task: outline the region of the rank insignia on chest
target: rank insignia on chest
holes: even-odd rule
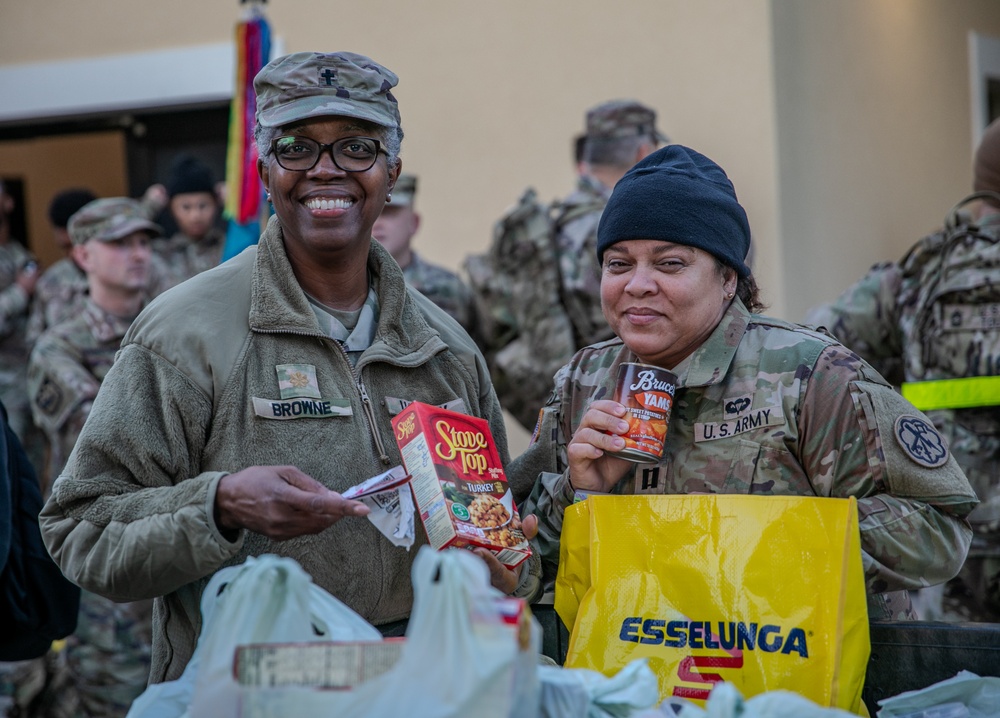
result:
[[[353,414],[350,399],[341,397],[331,398],[323,398],[320,392],[315,365],[306,364],[284,364],[275,366],[277,376],[280,399],[252,397],[253,409],[256,416],[267,419],[287,420],[349,416]]]
[[[279,390],[281,399],[308,398],[317,399],[321,398],[315,366],[307,364],[285,364],[275,366],[278,379]]]

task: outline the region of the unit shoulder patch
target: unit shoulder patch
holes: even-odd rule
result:
[[[894,426],[894,436],[906,456],[919,465],[928,468],[937,468],[942,466],[948,461],[948,451],[943,438],[934,426],[925,418],[915,415],[901,415],[896,420]]]
[[[60,385],[46,376],[39,387],[35,401],[36,406],[45,414],[51,416],[56,414],[61,411],[64,403],[64,393]]]

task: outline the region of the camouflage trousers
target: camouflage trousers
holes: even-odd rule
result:
[[[149,678],[151,641],[152,601],[118,603],[83,590],[77,631],[67,640],[65,652],[67,664],[79,703],[77,716],[124,717],[135,699],[145,690]]]
[[[915,607],[920,620],[954,622],[977,622],[1000,623],[1000,556],[968,557],[957,576],[946,583],[913,592]]]
[[[64,642],[57,642],[43,657],[33,660],[0,664],[0,715],[22,718],[73,718],[77,710],[77,703],[65,659]]]
[[[47,496],[49,479],[42,474],[45,467],[46,441],[43,431],[35,425],[31,412],[29,400],[26,390],[26,375],[23,369],[15,372],[8,370],[0,369],[0,399],[7,411],[9,426],[17,436],[25,450],[32,465],[36,470],[44,496]]]
[[[44,657],[34,660],[0,665],[0,695],[9,695],[9,714],[25,718],[124,718],[133,702],[147,687],[150,663],[152,600],[119,604],[83,590],[77,631],[64,641],[58,642]]]

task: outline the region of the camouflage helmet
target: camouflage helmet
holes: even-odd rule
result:
[[[121,239],[136,231],[147,231],[154,237],[162,234],[162,228],[150,220],[140,201],[124,197],[95,199],[87,204],[71,216],[67,226],[67,230],[74,245],[82,244],[92,239],[105,242]]]
[[[414,203],[417,186],[417,177],[412,174],[400,174],[396,181],[392,191],[392,205],[399,206],[412,207]]]
[[[656,111],[634,100],[613,100],[589,109],[586,116],[586,136],[590,138],[611,139],[640,136],[650,136],[662,143],[668,143],[670,139],[655,128]]]
[[[362,119],[383,127],[396,128],[400,127],[400,117],[396,100],[390,91],[399,81],[394,73],[365,56],[348,52],[329,53],[301,52],[277,58],[261,69],[253,80],[257,103],[256,118],[262,127],[278,127],[309,118],[328,116],[341,116]]]

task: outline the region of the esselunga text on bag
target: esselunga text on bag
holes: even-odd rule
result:
[[[732,682],[747,697],[779,689],[793,690],[820,705],[858,712],[869,653],[867,607],[855,500],[789,496],[710,495],[646,496],[593,495],[565,510],[554,606],[571,632],[565,666],[613,673],[637,658],[646,658],[659,681],[661,699],[677,696],[703,702],[718,682]]]

